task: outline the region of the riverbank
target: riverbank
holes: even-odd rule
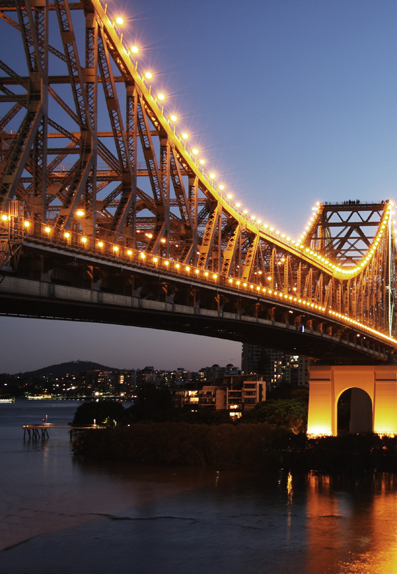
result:
[[[73,447],[74,454],[87,459],[100,460],[127,461],[135,463],[190,466],[202,466],[218,470],[229,469],[245,469],[271,472],[282,469],[298,472],[318,471],[326,473],[397,472],[397,437],[381,437],[375,434],[351,434],[335,437],[308,438],[304,433],[296,435],[287,429],[275,427],[267,423],[230,425],[226,424],[216,425],[177,423],[171,422],[161,423],[143,422],[125,426],[105,429],[94,433],[82,433],[75,441]]]

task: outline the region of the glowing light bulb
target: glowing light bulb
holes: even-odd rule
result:
[[[83,241],[81,242],[85,244],[87,242],[87,238],[86,237],[82,237],[81,241]]]
[[[237,203],[235,204],[237,208],[241,207],[241,204],[239,203]]]
[[[70,238],[70,233],[69,232],[65,232],[64,235],[64,236],[66,239]]]
[[[197,148],[193,148],[195,149],[192,149],[192,153],[195,155],[196,155],[200,152],[199,151]]]
[[[183,133],[182,136],[183,139],[187,140],[189,136],[187,133]]]
[[[118,25],[122,25],[124,24],[124,20],[121,16],[117,16],[115,20]]]
[[[76,211],[76,215],[79,217],[83,217],[85,214],[84,210],[79,209],[79,210]]]
[[[227,196],[227,200],[228,198],[229,200],[233,198],[233,195],[232,194],[228,194]]]
[[[171,121],[176,122],[177,120],[178,119],[176,115],[171,115],[170,118]]]
[[[50,233],[51,232],[51,228],[50,227],[46,227],[45,230],[46,233]]]
[[[220,186],[219,184],[219,189],[222,190],[226,189],[225,188],[225,187],[222,183]]]
[[[201,159],[199,163],[202,165],[206,164],[205,163],[205,160],[203,159]]]
[[[27,229],[30,225],[30,222],[29,221],[25,221],[24,224],[24,225]]]
[[[101,240],[98,244],[99,247],[102,248],[104,244]]]
[[[212,179],[212,180],[216,178],[216,174],[212,173],[209,174],[210,179]]]
[[[131,52],[135,54],[137,54],[139,52],[139,48],[138,47],[134,45],[134,46],[131,47]]]
[[[151,79],[153,77],[152,73],[148,71],[148,72],[145,73],[145,77],[148,79]]]
[[[164,99],[165,101],[165,95],[161,93],[160,92],[157,96],[159,100],[163,101]]]

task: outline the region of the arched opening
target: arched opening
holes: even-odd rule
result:
[[[366,392],[359,388],[354,387],[346,390],[340,395],[337,406],[338,420],[338,434],[372,432],[373,428],[372,403],[370,396]]]

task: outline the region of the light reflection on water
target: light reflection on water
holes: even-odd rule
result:
[[[0,574],[105,573],[162,574],[237,573],[254,574],[397,574],[397,477],[392,475],[346,478],[312,475],[304,477],[283,473],[271,477],[201,469],[137,467],[121,463],[77,461],[70,456],[68,431],[50,431],[50,440],[43,443],[23,442],[21,424],[28,422],[38,422],[49,413],[49,422],[60,423],[70,422],[77,405],[24,403],[0,406],[1,497],[0,502]]]

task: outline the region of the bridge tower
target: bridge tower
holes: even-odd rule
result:
[[[311,365],[310,370],[310,390],[308,424],[308,433],[316,435],[321,434],[337,435],[337,409],[340,396],[348,389],[357,388],[367,393],[371,401],[372,409],[372,431],[382,434],[397,434],[397,367],[392,365],[331,365]],[[326,203],[322,206],[303,240],[313,249],[337,260],[346,268],[357,265],[371,248],[375,240],[376,231],[385,203],[362,204],[359,200],[348,200],[341,203]],[[388,227],[387,250],[384,255],[386,265],[383,280],[383,286],[390,334],[395,314],[393,286],[395,274],[395,255],[392,246],[393,239],[391,231]],[[382,285],[376,282],[375,274],[368,274],[366,281],[373,282],[374,298]]]

